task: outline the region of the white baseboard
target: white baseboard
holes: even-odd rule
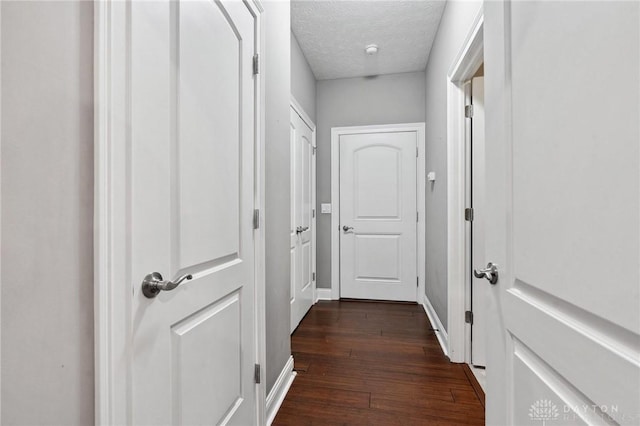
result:
[[[332,292],[331,288],[316,288],[316,302],[319,300],[332,300],[332,297],[331,292]]]
[[[482,389],[482,390],[486,392],[486,370],[483,368],[479,368],[475,367],[471,364],[468,364],[470,369],[472,373],[475,377],[477,381],[480,385]]]
[[[267,426],[271,425],[281,405],[284,400],[289,389],[297,373],[293,371],[294,363],[293,356],[291,356],[285,365],[268,395],[266,399]]]
[[[436,336],[445,355],[448,356],[448,335],[437,314],[435,310],[427,297],[423,295],[423,301],[422,305],[434,329],[438,329],[435,332]]]

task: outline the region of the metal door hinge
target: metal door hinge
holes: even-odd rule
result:
[[[316,279],[316,274],[314,271],[312,274],[312,281],[315,281]]]
[[[312,155],[315,155],[316,153],[317,148],[318,147],[314,146],[312,148]]]
[[[465,215],[465,221],[467,221],[472,222],[474,219],[474,209],[472,208],[465,208],[464,217]]]
[[[472,118],[473,116],[473,105],[466,105],[465,108],[465,117],[468,118]]]
[[[261,368],[259,364],[255,364],[254,371],[254,380],[256,384],[260,384],[261,382]]]
[[[257,209],[255,209],[253,215],[253,228],[255,229],[259,229],[260,223],[260,211]]]
[[[417,146],[416,149],[416,157],[419,157],[419,150]]]
[[[259,54],[255,54],[253,57],[253,74],[255,75],[259,74],[260,69],[259,68]]]
[[[419,212],[417,212],[416,215],[416,222],[419,222]]]
[[[416,284],[417,287],[419,287],[419,277],[417,277]]]
[[[315,218],[316,210],[314,209],[312,209],[312,218]]]
[[[473,312],[471,311],[465,311],[465,323],[472,324],[473,324]]]

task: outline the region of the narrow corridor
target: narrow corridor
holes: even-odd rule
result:
[[[416,304],[349,301],[330,301],[315,304],[292,336],[292,348],[297,376],[273,424],[284,425],[484,425],[484,396],[480,389],[477,394],[467,375],[471,373],[461,364],[453,364],[444,356],[422,307]]]

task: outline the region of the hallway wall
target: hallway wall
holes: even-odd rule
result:
[[[266,44],[264,55],[264,69],[266,81],[265,137],[266,151],[266,192],[265,221],[266,245],[266,372],[267,393],[271,390],[277,378],[291,355],[290,336],[290,171],[289,163],[290,157],[289,114],[291,90],[290,69],[291,65],[290,46],[290,1],[263,1]]]
[[[318,81],[317,88],[317,212],[320,212],[320,203],[331,203],[331,127],[420,122],[425,121],[425,72],[413,72],[378,76]],[[317,288],[329,288],[331,284],[331,215],[318,213],[317,218]]]
[[[446,77],[452,62],[459,50],[482,4],[479,0],[462,2],[455,1],[447,2],[439,28],[427,63],[426,76],[426,172],[435,171],[437,179],[434,185],[427,185],[426,200],[426,281],[425,292],[445,328],[448,328],[447,282],[447,111]]]
[[[94,422],[93,257],[93,6],[91,2],[16,2],[2,1],[1,8],[2,70],[1,75],[2,95],[1,136],[2,228],[1,251],[2,255],[1,334],[2,424],[58,425],[88,425]]]
[[[316,79],[293,32],[291,32],[291,92],[293,96],[311,119],[316,123]]]

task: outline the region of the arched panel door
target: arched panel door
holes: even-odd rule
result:
[[[417,212],[416,167],[417,131],[400,132],[360,133],[340,135],[340,296],[344,298],[355,298],[385,300],[416,301],[417,272],[416,259],[417,248],[416,243]]]

